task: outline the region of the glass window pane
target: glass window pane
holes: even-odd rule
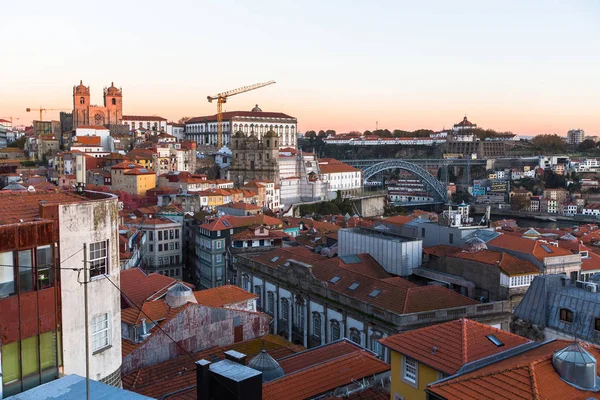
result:
[[[19,351],[19,342],[15,342],[11,343],[2,345],[2,364],[3,382],[5,385],[13,381],[20,379]]]
[[[19,283],[21,292],[33,290],[33,280],[32,259],[32,255],[31,250],[26,250],[18,252],[18,258],[20,279]]]
[[[4,252],[0,254],[0,264],[7,267],[0,267],[0,298],[8,296],[15,293],[14,268],[10,268],[13,266],[13,252]]]
[[[37,373],[39,360],[38,353],[38,340],[37,336],[35,336],[22,340],[21,344],[22,366],[23,376],[26,376],[30,374]]]
[[[56,366],[56,356],[55,339],[54,341],[55,333],[53,332],[48,332],[40,335],[40,361],[41,369],[44,369]]]
[[[40,247],[37,248],[37,270],[38,290],[50,287],[53,285],[53,278],[52,249],[50,245],[46,246]]]

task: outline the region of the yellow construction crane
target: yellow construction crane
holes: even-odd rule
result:
[[[222,115],[222,104],[227,102],[227,98],[231,96],[246,92],[267,86],[276,83],[275,81],[267,81],[269,82],[260,83],[220,93],[214,96],[207,96],[208,101],[211,103],[215,100],[217,101],[217,147],[220,149],[223,145]]]
[[[47,109],[40,106],[40,108],[39,109],[35,108],[26,108],[27,113],[28,112],[35,111],[39,110],[40,116],[39,121],[42,121],[42,114],[43,112],[52,111],[71,111],[71,109]]]

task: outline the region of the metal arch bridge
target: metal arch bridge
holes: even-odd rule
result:
[[[447,166],[451,167],[453,166],[460,167],[480,165],[486,165],[488,159],[468,159],[404,159],[404,161],[423,166]],[[364,169],[384,161],[391,161],[397,159],[365,159],[361,160],[339,160],[356,168]]]
[[[390,169],[402,169],[410,172],[417,176],[424,184],[427,187],[433,191],[437,195],[438,199],[444,202],[448,202],[447,187],[438,180],[427,171],[421,167],[413,163],[397,159],[392,159],[390,160],[385,160],[363,169],[363,179],[365,183],[371,177],[382,171]]]

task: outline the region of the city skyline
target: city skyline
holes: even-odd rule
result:
[[[595,74],[600,68],[600,56],[590,49],[600,48],[599,6],[588,0],[568,5],[542,2],[489,4],[465,1],[450,5],[436,1],[426,5],[401,2],[381,2],[348,7],[345,2],[305,3],[301,6],[266,2],[244,4],[233,2],[207,3],[177,2],[167,10],[152,2],[143,8],[110,1],[98,11],[76,2],[7,4],[8,21],[0,29],[2,35],[13,39],[2,47],[5,61],[0,79],[0,118],[15,117],[15,125],[38,119],[38,112],[26,113],[24,108],[72,108],[72,87],[81,81],[91,87],[91,103],[102,103],[102,88],[113,83],[124,90],[124,115],[158,115],[175,121],[184,116],[213,115],[217,107],[207,102],[205,96],[272,79],[278,84],[232,98],[225,106],[226,110],[250,110],[256,103],[265,111],[280,111],[298,118],[298,131],[332,129],[342,132],[380,128],[413,130],[422,128],[440,130],[460,121],[464,115],[481,127],[523,134],[555,133],[564,136],[569,129],[581,128],[591,135],[599,134],[600,81]],[[44,118],[58,119],[58,112],[48,112]]]

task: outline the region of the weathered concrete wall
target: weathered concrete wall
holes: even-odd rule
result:
[[[384,211],[385,200],[386,196],[381,194],[380,196],[376,196],[354,200],[356,207],[360,213],[361,217],[370,217],[383,215]]]
[[[123,375],[144,367],[150,366],[176,357],[185,354],[178,344],[186,350],[191,352],[216,346],[224,346],[234,343],[234,326],[243,325],[243,341],[259,337],[269,333],[269,325],[271,318],[267,315],[262,313],[233,310],[221,308],[213,308],[196,304],[190,304],[175,317],[161,327],[173,340],[168,337],[158,329],[141,345],[123,359],[121,371]]]

